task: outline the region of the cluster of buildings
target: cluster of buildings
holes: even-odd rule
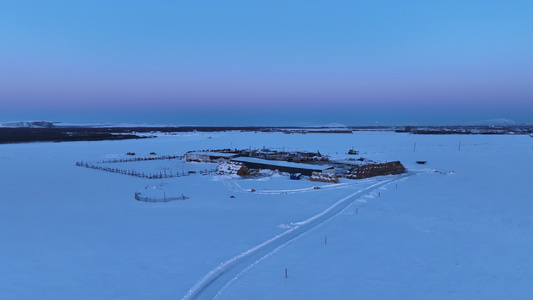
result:
[[[361,164],[346,163],[338,162],[330,162],[328,156],[321,155],[320,152],[292,152],[278,151],[266,149],[256,150],[246,149],[242,150],[220,149],[222,150],[202,151],[191,151],[185,154],[186,161],[217,163],[224,166],[218,170],[228,170],[232,174],[245,175],[251,169],[266,169],[275,170],[292,174],[291,177],[299,178],[299,175],[305,175],[316,179],[316,181],[334,182],[338,182],[337,175],[351,179],[359,179],[377,176],[406,173],[406,169],[399,161],[382,163],[367,161],[361,158]],[[351,149],[349,154],[354,155],[359,153]]]
[[[267,169],[276,170],[293,174],[299,173],[307,176],[311,176],[313,172],[334,173],[335,170],[333,166],[323,164],[330,159],[317,153],[307,152],[279,152],[266,149],[261,150],[234,150],[231,152],[206,151],[194,151],[186,153],[185,157],[187,161],[191,161],[217,163],[228,161],[240,163],[244,165],[249,169]],[[305,163],[301,162],[316,162],[315,164]]]

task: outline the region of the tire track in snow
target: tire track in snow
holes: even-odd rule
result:
[[[257,194],[289,194],[303,192],[307,192],[318,191],[313,186],[308,188],[293,189],[283,190],[255,190],[254,193]],[[223,181],[224,185],[230,190],[241,192],[251,192],[251,190],[242,188],[233,178],[224,178]],[[352,182],[343,183],[339,183],[320,186],[319,190],[334,189],[338,189],[343,188],[361,183],[367,182],[369,180],[362,179],[357,182],[351,183]]]
[[[182,300],[203,299],[215,299],[234,281],[253,266],[263,259],[278,251],[292,241],[326,221],[340,213],[360,197],[390,183],[401,180],[416,174],[417,173],[410,173],[399,175],[392,179],[384,180],[349,195],[341,199],[327,209],[316,215],[303,221],[290,224],[292,228],[238,255],[230,259],[211,271],[192,287]]]

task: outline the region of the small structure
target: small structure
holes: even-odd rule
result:
[[[189,162],[193,161],[200,162],[217,163],[224,160],[226,161],[237,156],[239,154],[233,153],[214,152],[210,151],[194,151],[192,152],[187,152],[185,155],[186,161]]]
[[[290,174],[290,179],[293,180],[299,180],[301,178],[302,174],[300,173],[293,173],[295,174]]]
[[[268,160],[251,157],[237,157],[232,159],[232,161],[242,163],[250,169],[264,169],[277,170],[281,172],[294,173],[300,173],[307,176],[311,176],[313,172],[334,173],[334,167],[327,165],[318,165],[280,161]]]

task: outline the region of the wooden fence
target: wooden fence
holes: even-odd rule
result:
[[[197,171],[185,171],[185,170],[173,172],[169,170],[160,171],[159,173],[150,173],[140,172],[135,170],[123,169],[105,166],[103,166],[100,164],[109,163],[134,162],[141,161],[181,159],[185,156],[174,156],[166,155],[168,156],[146,157],[123,158],[119,159],[106,160],[99,162],[76,162],[76,166],[99,170],[131,176],[150,179],[158,179],[178,177],[187,176],[198,173],[201,175],[206,175],[215,174],[217,170],[213,169],[208,170],[208,169]]]
[[[132,162],[142,161],[161,160],[167,160],[178,159],[182,160],[186,157],[183,156],[171,155],[166,155],[162,156],[153,156],[137,157],[114,159],[105,160],[99,163],[113,163]]]
[[[178,200],[185,200],[190,198],[182,194],[181,196],[173,197],[166,197],[166,193],[164,193],[164,197],[163,198],[147,197],[142,197],[140,192],[135,192],[135,199],[139,201],[150,202],[166,202]]]

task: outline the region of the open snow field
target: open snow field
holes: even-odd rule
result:
[[[162,135],[154,139],[90,142],[13,144],[0,146],[0,299],[210,299],[368,299],[531,299],[533,295],[533,203],[533,138],[526,136],[500,135],[413,135],[390,132],[363,131],[352,134],[300,134],[227,132],[207,134]],[[274,174],[251,180],[195,174],[168,179],[146,179],[74,166],[77,161],[101,161],[134,152],[144,157],[155,151],[158,155],[182,155],[189,150],[229,148],[263,148],[318,151],[335,159],[345,159],[349,149],[359,150],[362,157],[377,161],[400,160],[410,172],[406,175],[381,177],[357,181],[342,179],[339,184],[292,181],[285,176]],[[174,160],[167,166],[164,161],[122,163],[138,170],[200,170],[214,167]],[[135,192],[157,197],[184,195],[191,199],[164,203],[138,202],[134,198]],[[416,165],[416,160],[428,160],[427,165]]]

